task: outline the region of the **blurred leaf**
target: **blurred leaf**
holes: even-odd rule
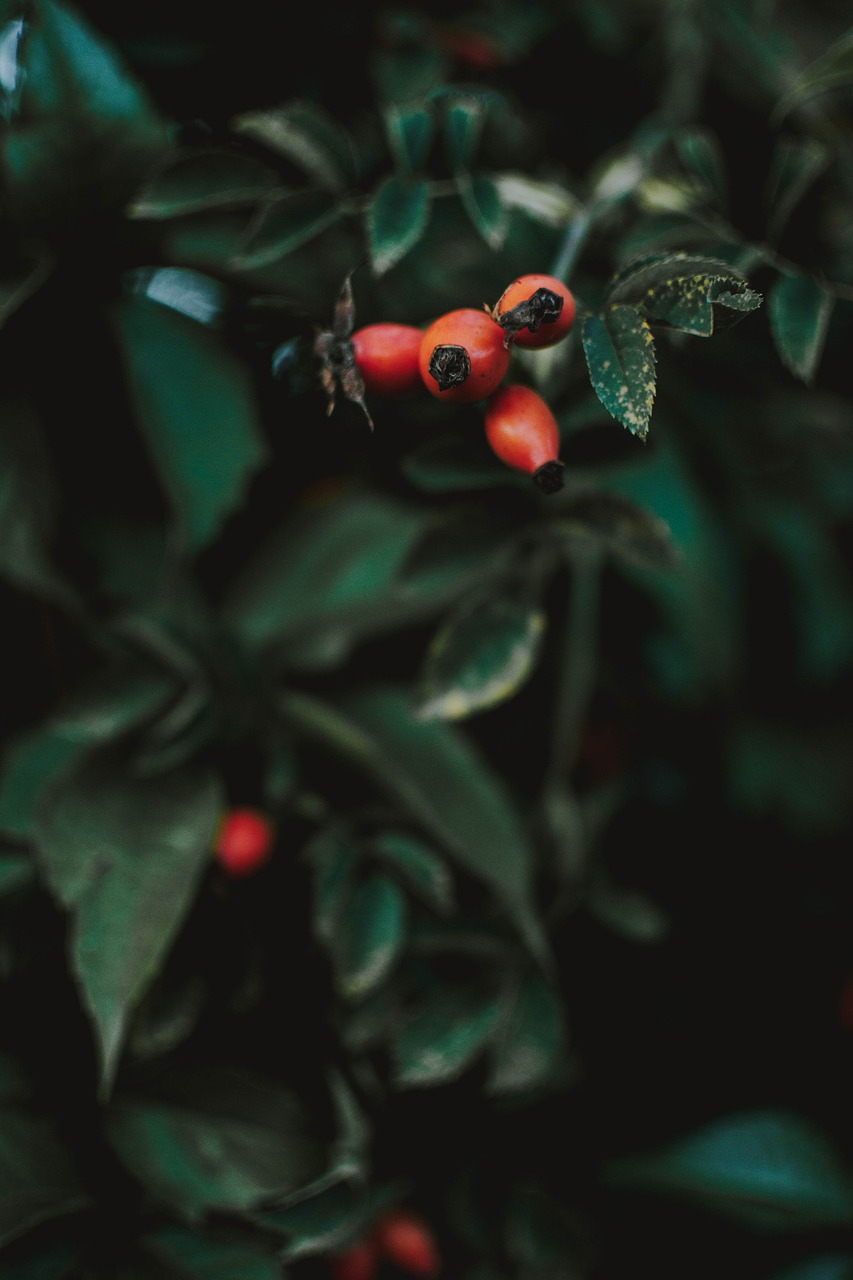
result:
[[[499,186],[491,178],[481,174],[473,175],[464,174],[457,178],[457,189],[461,200],[473,224],[488,246],[494,250],[500,249],[506,240],[510,223],[508,211],[504,206]]]
[[[699,126],[691,126],[678,130],[673,141],[680,161],[689,172],[699,179],[714,204],[721,210],[726,206],[726,181],[723,151],[717,138],[709,129]]]
[[[405,107],[390,105],[382,112],[388,137],[397,165],[404,174],[411,176],[418,172],[425,162],[435,134],[435,119],[431,112],[421,107]]]
[[[229,625],[252,647],[260,647],[319,627],[346,624],[351,617],[374,616],[392,595],[405,558],[428,524],[429,512],[379,493],[355,492],[342,495],[332,505],[298,510],[259,549],[236,577],[224,604],[224,616]]]
[[[80,207],[123,205],[153,162],[166,151],[166,130],[144,93],[111,48],[99,38],[74,9],[52,0],[41,0],[19,48],[19,60],[23,72],[18,111],[5,135],[3,151],[7,196],[15,217],[52,222],[74,216]]]
[[[382,101],[406,108],[419,108],[426,97],[443,82],[450,68],[449,60],[443,50],[423,45],[386,49],[377,46],[373,57],[372,72],[377,88],[377,96]]]
[[[196,552],[215,538],[225,520],[237,509],[255,472],[267,462],[268,450],[261,428],[250,371],[215,334],[174,311],[139,297],[129,297],[116,304],[113,314],[122,357],[145,437],[191,551]]]
[[[0,1247],[25,1234],[40,1224],[54,1218],[91,1208],[91,1199],[51,1117],[36,1114],[17,1107],[3,1107],[0,1113]]]
[[[520,1266],[541,1269],[546,1268],[549,1274],[570,1277],[574,1271],[570,1264],[566,1270],[566,1260],[572,1256],[573,1239],[568,1224],[571,1220],[564,1204],[554,1199],[537,1185],[514,1187],[510,1194],[506,1218],[505,1231],[507,1252]]]
[[[834,304],[834,296],[816,280],[807,276],[781,272],[770,293],[768,318],[772,336],[781,360],[794,376],[809,384],[813,381],[823,352]]]
[[[253,270],[277,263],[340,221],[347,213],[346,207],[323,191],[295,190],[284,192],[263,202],[241,237],[232,258],[232,265],[239,270]]]
[[[137,779],[116,753],[103,751],[80,759],[56,780],[41,803],[36,832],[38,856],[49,887],[73,918],[69,942],[73,968],[94,1026],[99,1052],[102,1096],[109,1093],[131,1014],[158,971],[189,909],[210,856],[212,838],[226,801],[215,774],[190,769],[151,779]]]
[[[617,934],[633,942],[641,944],[658,944],[665,938],[669,930],[669,921],[663,910],[644,893],[613,884],[599,877],[593,880],[586,895],[585,904],[588,911],[603,924]]]
[[[105,1120],[107,1137],[119,1158],[151,1198],[191,1224],[200,1223],[210,1212],[246,1213],[295,1192],[323,1168],[323,1149],[314,1132],[311,1117],[301,1100],[276,1083],[242,1072],[217,1073],[209,1067],[189,1077],[176,1097],[121,1097],[110,1105]]]
[[[601,548],[626,564],[659,569],[675,568],[680,560],[668,525],[649,509],[617,493],[595,492],[579,492],[571,497],[560,516],[549,523],[548,528],[568,540],[569,547],[590,545]]]
[[[201,150],[180,152],[170,156],[148,176],[127,207],[127,215],[132,218],[157,220],[176,217],[211,209],[238,207],[253,203],[273,190],[279,184],[275,171],[251,157],[236,151],[210,148]]]
[[[446,105],[443,121],[444,135],[451,166],[456,173],[467,171],[475,155],[483,129],[486,107],[484,101],[478,97],[451,99]]]
[[[430,642],[421,668],[417,714],[424,719],[456,720],[500,704],[514,696],[530,677],[538,661],[546,628],[546,615],[536,604],[509,594],[495,594],[465,603],[447,616]]]
[[[76,595],[71,585],[61,578],[53,564],[52,551],[58,504],[58,484],[44,438],[41,424],[28,400],[18,396],[7,396],[2,405],[2,424],[0,428],[0,575],[16,587],[54,601],[67,608],[76,609]]]
[[[421,840],[407,832],[386,828],[377,834],[372,841],[372,847],[389,869],[397,873],[407,886],[429,907],[443,915],[448,914],[454,907],[454,891],[452,875],[444,859]]]
[[[398,958],[405,943],[407,911],[405,898],[397,883],[384,873],[373,873],[366,876],[355,889],[331,939],[331,948],[338,989],[346,999],[359,999],[381,985]]]
[[[481,437],[471,438],[466,435],[449,435],[435,434],[403,457],[400,468],[409,482],[429,493],[448,493],[487,488],[516,482],[516,475],[509,468],[500,465]]]
[[[647,322],[633,306],[611,304],[603,315],[590,314],[584,317],[582,325],[582,340],[590,378],[594,390],[608,412],[633,434],[644,440],[647,435],[655,393],[655,355],[653,337]]]
[[[362,1238],[373,1226],[382,1212],[396,1203],[405,1190],[397,1182],[364,1188],[338,1184],[315,1196],[301,1200],[287,1209],[268,1211],[259,1216],[259,1221],[267,1228],[283,1233],[288,1238],[278,1255],[287,1264],[312,1255],[327,1255],[344,1250],[347,1246]]]
[[[8,853],[0,853],[0,899],[15,894],[21,889],[34,887],[37,877],[36,868],[30,856],[24,854]]]
[[[557,1068],[564,1045],[563,1011],[556,989],[537,970],[529,970],[505,996],[500,1028],[490,1048],[490,1063],[487,1091],[495,1095],[511,1094],[535,1088],[548,1081]]]
[[[380,686],[347,695],[334,705],[292,690],[282,699],[282,711],[295,732],[307,734],[366,773],[452,854],[463,868],[492,887],[503,902],[532,951],[540,960],[547,956],[547,947],[532,899],[533,852],[520,817],[498,779],[459,730],[440,721],[421,721],[415,716],[405,691]]]
[[[836,39],[824,52],[816,58],[797,75],[777,103],[772,116],[777,125],[791,110],[811,101],[816,96],[837,89],[853,85],[853,27]]]
[[[605,1182],[697,1200],[711,1210],[767,1229],[804,1229],[822,1226],[849,1226],[853,1212],[853,1193],[847,1172],[821,1130],[793,1111],[748,1111],[724,1117],[656,1151],[611,1161],[604,1169]]]
[[[35,251],[27,258],[20,262],[16,271],[4,270],[0,285],[0,326],[4,325],[19,307],[38,291],[50,276],[55,266],[55,259],[46,248]]]
[[[333,830],[323,831],[306,845],[304,853],[311,867],[313,882],[313,925],[316,936],[328,945],[332,944],[353,891],[356,871],[360,860],[360,850],[354,840]]]
[[[837,1253],[826,1253],[792,1265],[779,1272],[773,1271],[772,1280],[850,1280],[853,1275],[853,1255]]]
[[[229,1241],[212,1238],[209,1234],[201,1234],[176,1225],[168,1225],[141,1237],[144,1247],[173,1274],[187,1280],[233,1280],[236,1275],[242,1280],[281,1280],[281,1267],[274,1254],[244,1241]]]
[[[171,1051],[184,1042],[198,1024],[205,1005],[207,990],[205,981],[197,974],[183,980],[177,979],[167,970],[162,970],[139,1002],[132,1018],[127,1041],[127,1049],[132,1057],[142,1061],[156,1058]]]
[[[301,100],[274,108],[245,112],[231,121],[231,128],[288,160],[309,175],[318,186],[328,191],[337,192],[349,185],[354,179],[353,155],[349,138],[327,111],[316,103]]]
[[[576,217],[580,216],[582,208],[579,198],[558,182],[540,180],[522,172],[504,171],[491,175],[503,208],[507,210],[520,210],[532,219],[546,226],[563,230]]]
[[[780,235],[793,211],[816,180],[830,163],[831,154],[825,144],[814,138],[785,136],[778,139],[771,154],[764,199],[768,212],[767,234],[769,239],[775,241]]]
[[[479,1057],[494,1034],[498,1024],[500,1009],[498,1001],[494,997],[471,991],[443,986],[419,1002],[408,1018],[393,1034],[391,1044],[395,1083],[398,1088],[437,1086],[456,1080]]]
[[[371,259],[375,272],[381,275],[397,264],[418,243],[428,224],[431,204],[429,185],[426,181],[392,176],[384,180],[377,188],[367,209],[367,222]]]
[[[79,737],[70,733],[59,723],[48,721],[35,729],[5,742],[0,770],[0,828],[5,834],[26,840],[34,834],[37,817],[40,811],[43,793],[49,782],[80,753],[83,745]]]

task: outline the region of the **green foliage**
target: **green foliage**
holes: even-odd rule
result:
[[[199,24],[167,8],[36,1],[1,6],[0,574],[6,638],[0,777],[0,1275],[11,1280],[328,1280],[331,1257],[368,1237],[385,1211],[407,1205],[429,1223],[447,1274],[466,1280],[619,1279],[648,1269],[661,1279],[846,1280],[853,1268],[849,1062],[853,466],[848,359],[853,298],[851,32],[841,9],[717,0],[705,4],[491,3],[470,8],[324,5],[293,14],[261,3]],[[483,404],[361,393],[346,341],[355,328],[387,320],[422,327],[452,308],[492,309],[509,283],[529,271],[556,274],[577,302],[573,330],[550,349],[510,351],[509,379],[537,389],[557,418],[563,488],[549,494],[497,458],[484,436]],[[232,876],[215,855],[222,816],[239,805],[267,817],[273,850],[252,875]],[[404,1275],[383,1261],[374,1280]]]

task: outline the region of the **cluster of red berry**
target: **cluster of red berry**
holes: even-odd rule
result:
[[[333,1280],[373,1280],[382,1262],[390,1263],[394,1269],[425,1280],[434,1280],[441,1270],[442,1261],[433,1231],[425,1219],[411,1210],[400,1207],[390,1211],[378,1220],[371,1231],[345,1249],[329,1258],[329,1268]]]
[[[562,487],[562,464],[558,457],[560,440],[556,419],[543,397],[525,384],[505,382],[510,367],[512,345],[533,350],[553,346],[569,333],[576,315],[575,299],[565,284],[554,276],[530,272],[511,282],[493,307],[455,309],[437,318],[424,330],[412,325],[380,322],[358,329],[346,338],[331,332],[318,335],[315,351],[321,358],[331,407],[338,384],[351,399],[363,401],[364,395],[399,399],[425,389],[438,399],[457,404],[485,401],[485,437],[496,456],[513,469],[529,474],[544,493],[553,493]]]

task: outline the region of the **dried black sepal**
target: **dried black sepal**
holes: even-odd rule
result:
[[[469,353],[464,346],[449,344],[435,346],[428,364],[428,370],[438,385],[440,391],[446,391],[454,387],[462,385],[471,374],[471,363]]]

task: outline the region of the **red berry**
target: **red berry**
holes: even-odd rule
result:
[[[435,1277],[441,1269],[441,1259],[434,1233],[429,1225],[422,1217],[407,1209],[397,1209],[385,1215],[378,1223],[375,1234],[379,1253],[401,1269],[419,1277]]]
[[[272,823],[264,814],[249,808],[237,808],[226,813],[221,822],[214,842],[214,856],[230,877],[238,878],[252,874],[268,861],[272,853],[275,831]]]
[[[463,308],[443,314],[429,326],[422,337],[419,356],[420,372],[425,386],[437,398],[455,403],[467,403],[487,398],[500,384],[508,371],[510,354],[505,345],[505,333],[485,310]]]
[[[373,1280],[378,1261],[378,1251],[375,1241],[371,1238],[366,1238],[355,1243],[341,1253],[332,1255],[329,1259],[329,1270],[332,1280]]]
[[[496,391],[488,401],[485,413],[486,437],[494,453],[510,467],[531,475],[539,488],[546,493],[557,492],[563,485],[563,465],[559,460],[560,437],[557,421],[544,399],[534,390],[524,385],[508,384]]]
[[[492,312],[494,319],[517,346],[529,349],[539,349],[554,345],[568,334],[574,322],[576,311],[575,299],[566,285],[556,277],[539,272],[520,276],[507,287]]]
[[[362,378],[366,394],[393,398],[404,397],[423,390],[419,367],[419,354],[423,331],[415,326],[386,322],[381,322],[361,328],[352,334],[355,361]]]

